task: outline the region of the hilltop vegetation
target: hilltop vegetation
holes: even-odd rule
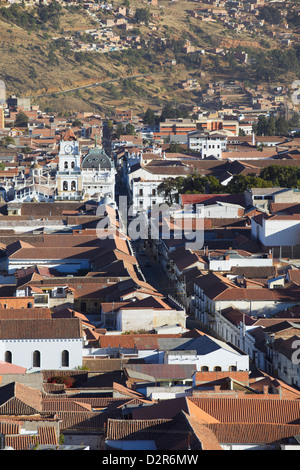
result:
[[[131,17],[135,22],[133,30],[129,31],[116,27],[113,32],[121,37],[136,35],[140,37],[140,47],[104,53],[75,51],[66,38],[77,33],[82,41],[87,43],[93,39],[86,31],[99,27],[94,17],[80,5],[64,7],[54,1],[47,5],[33,6],[15,5],[0,8],[0,50],[1,68],[0,79],[5,81],[8,92],[23,96],[30,96],[44,109],[71,112],[79,109],[106,113],[117,107],[130,107],[139,112],[145,111],[149,106],[159,109],[169,102],[188,104],[199,104],[201,93],[212,80],[233,78],[255,84],[283,78],[290,82],[291,76],[299,74],[300,47],[292,47],[282,50],[272,38],[264,39],[246,31],[238,34],[228,29],[217,20],[212,23],[200,21],[190,15],[191,10],[197,7],[194,2],[176,2],[160,1],[158,7],[146,5],[139,0],[116,0],[113,6],[130,6],[134,12]],[[239,63],[233,53],[242,49],[246,51],[253,60],[251,66]],[[192,79],[199,81],[200,90],[186,90],[181,87],[181,81]],[[225,43],[232,45],[222,56],[209,52],[213,47],[217,47]],[[196,48],[194,52],[188,54],[182,50],[187,40]],[[96,15],[102,20],[113,17],[110,11],[102,11]],[[263,10],[266,22],[271,21],[273,10]],[[72,92],[68,90],[97,83],[101,84],[95,87],[77,89]],[[289,15],[298,27],[297,18],[292,10]]]

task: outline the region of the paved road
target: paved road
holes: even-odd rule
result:
[[[127,79],[133,79],[148,76],[158,72],[151,72],[149,73],[144,74],[140,74],[129,76],[120,77],[113,79],[107,80],[79,87],[75,87],[70,89],[53,92],[37,95],[31,95],[26,98],[40,98],[46,96],[68,93],[84,89],[93,87],[102,86],[102,85]]]

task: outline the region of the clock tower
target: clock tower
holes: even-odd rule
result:
[[[80,200],[83,198],[81,168],[80,169],[81,155],[79,148],[79,143],[75,141],[66,140],[68,141],[61,141],[59,152],[59,160],[57,176],[57,193],[56,200]]]

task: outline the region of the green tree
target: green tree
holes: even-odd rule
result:
[[[124,124],[118,123],[116,127],[115,134],[115,138],[119,139],[122,134],[123,136],[126,132],[123,125]]]
[[[289,122],[282,116],[278,118],[275,123],[276,125],[276,135],[282,136],[286,136],[288,134],[290,127]]]
[[[178,191],[180,186],[179,181],[175,178],[167,178],[157,187],[157,191],[158,195],[163,195],[166,202],[167,202],[171,204],[178,201]]]
[[[282,22],[282,18],[281,11],[279,8],[272,6],[265,6],[260,9],[259,18],[263,19],[267,22],[271,24],[277,25],[281,23]]]
[[[235,175],[227,185],[227,191],[231,194],[240,194],[247,190],[251,188],[264,188],[273,187],[272,181],[267,181],[260,177],[254,176],[256,175]]]
[[[134,18],[138,23],[142,23],[142,22],[148,25],[150,20],[150,13],[148,9],[144,8],[137,8],[135,14]]]
[[[128,135],[135,135],[135,128],[133,124],[129,123],[128,123],[125,128],[125,133]]]
[[[150,126],[154,126],[156,122],[156,117],[154,111],[150,108],[148,108],[145,113],[143,119],[144,124],[148,124]]]
[[[15,127],[27,127],[28,125],[29,119],[27,115],[22,111],[21,111],[19,112],[18,112],[15,119],[15,124],[14,122]]]
[[[10,136],[5,136],[4,138],[0,140],[0,146],[7,147],[9,145],[15,145],[15,140]]]

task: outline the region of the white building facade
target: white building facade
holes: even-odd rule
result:
[[[80,325],[77,319],[63,319],[21,320],[1,320],[0,325],[1,329],[0,334],[0,360],[7,362],[26,368],[28,372],[36,372],[42,370],[65,370],[77,368],[82,365],[82,355],[84,339],[80,330]],[[11,324],[6,327],[8,321]],[[13,328],[12,322],[15,324]]]
[[[227,147],[227,137],[223,135],[219,135],[217,134],[211,135],[196,131],[188,134],[188,146],[189,150],[201,153],[201,158],[205,159],[211,157],[218,159],[222,159],[222,152],[225,152]]]

